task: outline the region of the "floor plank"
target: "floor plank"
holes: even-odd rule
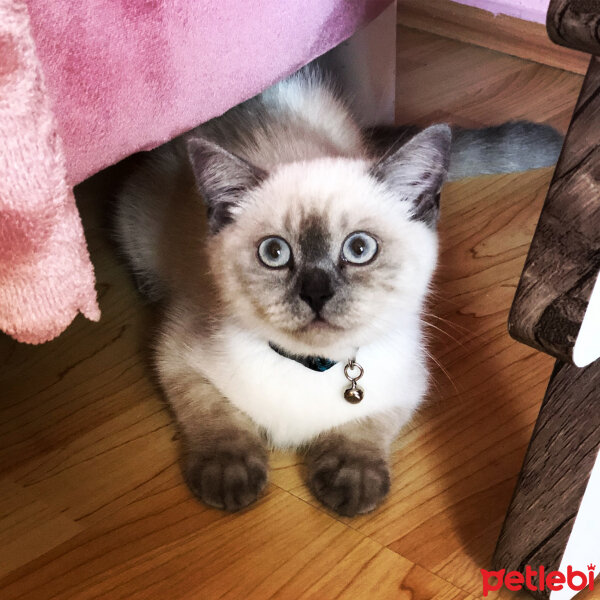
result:
[[[0,538],[3,542],[0,546],[0,577],[10,573],[27,562],[44,554],[82,531],[83,527],[53,507],[49,506],[31,491],[8,480],[0,480]]]
[[[469,596],[400,556],[280,489],[273,487],[253,510],[230,516],[199,505],[180,484],[176,483],[155,493],[146,495],[23,568],[15,570],[3,582],[2,597],[7,600],[31,598],[109,599],[173,598],[182,599],[213,598],[354,598],[377,591],[377,598],[397,598],[401,589],[422,589],[428,598],[457,599]]]

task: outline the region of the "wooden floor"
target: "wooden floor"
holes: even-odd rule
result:
[[[303,483],[301,461],[293,455],[273,454],[271,480],[266,496],[251,510],[232,516],[204,507],[193,499],[183,483],[178,466],[176,432],[145,367],[145,339],[152,322],[108,240],[99,202],[115,174],[81,185],[78,195],[97,276],[103,320],[96,325],[79,318],[60,339],[40,347],[20,345],[5,337],[0,340],[0,599],[219,599],[316,598],[448,600],[482,596],[480,568],[488,566],[550,371],[552,360],[510,339],[506,330],[507,313],[551,175],[551,168],[524,174],[480,178],[448,185],[443,192],[442,249],[435,294],[429,310],[431,353],[437,362],[429,402],[395,446],[391,497],[377,512],[351,520],[336,517],[314,502]],[[400,27],[398,57],[398,120],[425,123],[443,120],[469,126],[522,118],[546,121],[565,131],[582,81],[580,76]]]

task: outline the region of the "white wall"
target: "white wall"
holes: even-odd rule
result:
[[[462,4],[472,6],[497,14],[504,14],[530,21],[541,23],[545,23],[545,18],[550,0],[452,0]]]

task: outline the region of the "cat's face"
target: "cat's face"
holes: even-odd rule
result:
[[[431,224],[415,217],[417,204],[401,197],[386,181],[398,173],[387,172],[385,163],[374,166],[366,160],[328,159],[284,165],[271,174],[253,173],[260,181],[239,195],[239,180],[235,185],[238,199],[226,207],[222,204],[210,211],[214,233],[209,242],[208,251],[222,299],[241,322],[291,353],[320,355],[339,360],[347,359],[360,346],[382,336],[399,320],[419,313],[435,264],[437,249],[436,234]],[[422,214],[426,213],[422,187],[411,182],[405,184],[411,193],[419,186]],[[424,178],[433,179],[435,169],[430,167]]]

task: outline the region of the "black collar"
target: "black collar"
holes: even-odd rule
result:
[[[322,372],[326,371],[335,365],[337,362],[327,358],[316,356],[305,356],[290,354],[288,353],[280,347],[269,341],[269,346],[280,355],[284,357],[295,361],[310,369],[318,372]]]

